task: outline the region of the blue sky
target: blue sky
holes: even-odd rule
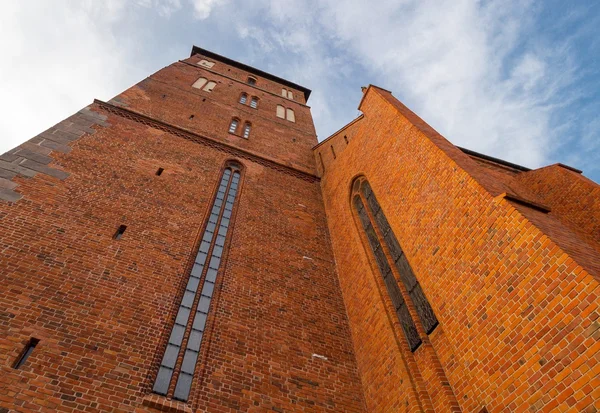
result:
[[[600,1],[541,1],[407,0],[351,1],[325,0],[292,1],[280,0],[134,0],[23,1],[13,0],[4,4],[0,20],[1,33],[0,84],[3,115],[0,119],[0,154],[32,137],[90,103],[95,98],[107,100],[157,70],[189,55],[192,43],[312,88],[310,103],[319,139],[323,139],[357,116],[362,85],[373,83],[389,90],[454,144],[534,168],[559,161],[584,170],[585,175],[600,182]]]

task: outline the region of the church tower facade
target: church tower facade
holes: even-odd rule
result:
[[[0,191],[2,270],[0,357],[0,407],[20,411],[262,411],[281,412],[300,411],[363,412],[363,399],[346,314],[336,274],[312,147],[317,144],[306,88],[194,46],[191,57],[160,70],[106,103],[98,101],[1,157],[0,166],[4,187]]]

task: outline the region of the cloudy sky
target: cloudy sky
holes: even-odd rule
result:
[[[424,0],[295,0],[4,0],[0,16],[0,106],[0,153],[7,151],[89,104],[95,98],[107,100],[155,71],[179,59],[188,57],[192,43],[299,83],[313,90],[310,101],[319,139],[323,139],[356,116],[361,86],[371,83],[388,89],[453,143],[533,168],[560,161],[584,170],[584,174],[600,182],[600,1]]]

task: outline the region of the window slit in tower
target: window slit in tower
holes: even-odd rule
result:
[[[160,167],[156,172],[156,174],[157,176],[161,176],[164,170],[164,168]]]
[[[332,154],[334,159],[336,159],[336,155],[333,145],[330,146]]]
[[[39,342],[40,340],[32,337],[28,342],[25,348],[20,356],[15,363],[13,367],[14,369],[18,369],[23,366],[23,365],[31,354]]]
[[[217,274],[220,266],[223,250],[240,179],[240,173],[237,167],[230,165],[223,173],[200,244],[179,308],[173,328],[152,390],[157,394],[168,395],[171,382],[176,372],[178,373],[173,398],[184,401],[188,399],[210,307],[214,291]],[[178,355],[183,352],[183,360],[181,365],[177,365]],[[190,317],[193,323],[189,326]]]
[[[113,239],[118,240],[120,240],[122,237],[127,227],[126,225],[120,225],[117,230],[113,236]]]

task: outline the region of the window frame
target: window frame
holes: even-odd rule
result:
[[[239,118],[235,117],[231,119],[228,129],[228,133],[237,135],[237,131],[239,126],[241,122]],[[233,132],[232,130],[232,126],[234,127],[233,128]],[[233,125],[235,124],[235,126],[234,126]]]

